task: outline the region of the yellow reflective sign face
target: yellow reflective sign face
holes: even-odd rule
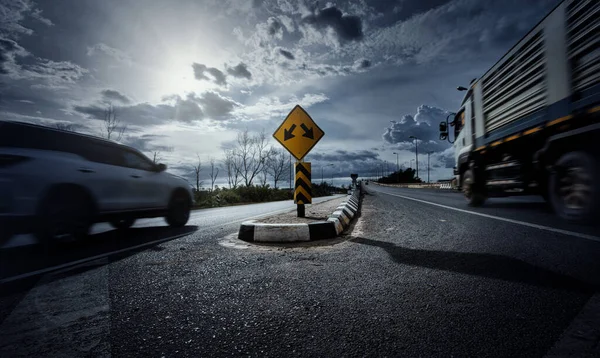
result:
[[[324,133],[301,106],[296,105],[276,131],[273,133],[273,137],[280,143],[298,160],[300,160],[307,155],[314,146],[324,135]]]

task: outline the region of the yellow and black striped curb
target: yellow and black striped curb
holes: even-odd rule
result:
[[[323,221],[306,224],[278,224],[256,223],[255,220],[243,222],[238,233],[238,239],[249,242],[273,242],[278,243],[311,241],[335,238],[347,228],[359,209],[360,199],[360,191],[357,189],[342,202],[330,216],[327,221]]]
[[[311,174],[311,162],[299,162],[295,164],[295,182],[294,199],[294,203],[299,204],[312,204]]]

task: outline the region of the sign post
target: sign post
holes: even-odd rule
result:
[[[298,217],[305,217],[304,208],[304,204],[312,204],[311,176],[311,163],[307,162],[297,162],[296,165],[295,176],[295,180],[294,201],[297,205]]]
[[[353,187],[356,187],[357,183],[358,174],[351,174],[352,184]]]
[[[298,217],[305,217],[305,210],[304,205],[312,203],[311,176],[311,163],[304,162],[303,159],[324,135],[324,133],[301,106],[296,105],[273,134],[274,138],[297,159],[295,166],[295,178],[294,201],[297,205],[297,211]]]

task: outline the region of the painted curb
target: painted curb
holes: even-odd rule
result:
[[[276,224],[258,223],[254,220],[246,221],[241,224],[238,234],[238,239],[248,242],[284,243],[293,242],[303,242],[335,238],[347,228],[359,209],[359,200],[360,190],[354,190],[336,209],[328,218],[327,221],[323,221],[304,224]]]

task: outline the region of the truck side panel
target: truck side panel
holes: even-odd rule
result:
[[[551,122],[572,116],[580,110],[586,110],[600,103],[600,22],[600,2],[596,0],[566,0],[559,5],[533,29],[479,80],[475,87],[481,83],[482,88],[481,99],[474,90],[476,110],[480,102],[485,126],[483,136],[480,130],[477,131],[476,150],[480,150],[489,145],[497,145],[507,138],[519,134],[525,134],[529,129],[551,124]]]
[[[567,8],[567,29],[568,59],[571,64],[572,87],[575,94],[577,94],[574,99],[573,108],[577,109],[591,105],[600,102],[600,44],[599,46],[600,39],[598,35],[600,24],[600,5],[597,0],[587,0],[585,1],[569,1]]]

